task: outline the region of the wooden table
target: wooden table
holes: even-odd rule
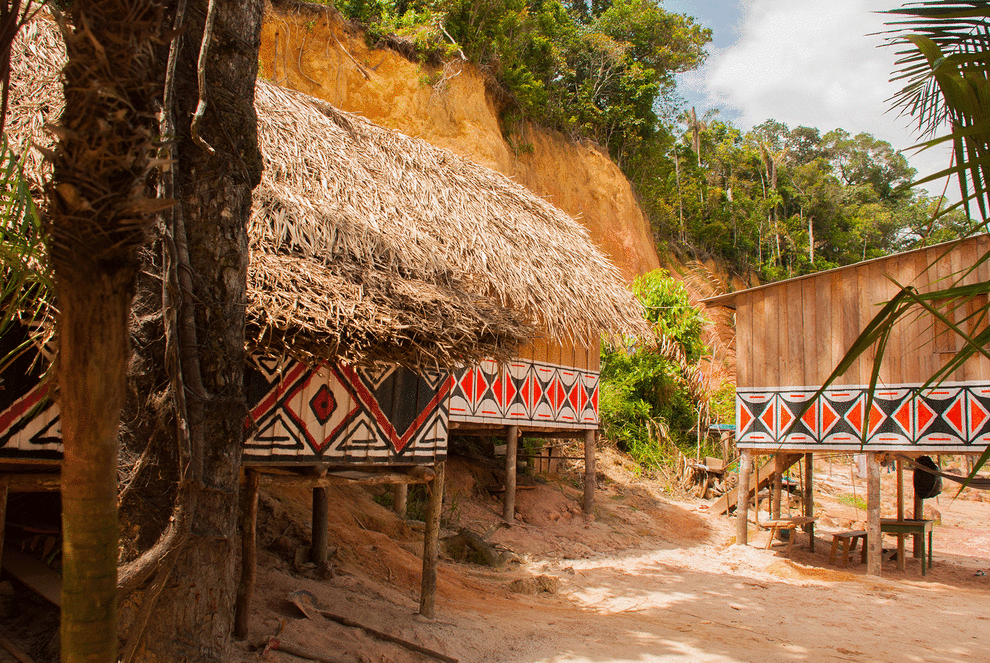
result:
[[[916,540],[921,542],[922,575],[926,575],[926,571],[932,567],[932,556],[933,520],[911,519],[900,520],[896,519],[881,519],[881,533],[906,534],[922,534]],[[925,548],[926,544],[925,536],[927,532],[927,547],[928,559],[927,568],[925,562]]]
[[[770,529],[770,536],[765,549],[769,549],[773,542],[778,531],[784,529],[789,530],[788,540],[786,550],[790,552],[796,533],[797,526],[809,525],[810,548],[813,553],[814,549],[814,524],[816,519],[812,517],[796,517],[773,519],[767,521],[763,524]]]

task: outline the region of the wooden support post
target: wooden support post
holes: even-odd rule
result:
[[[503,518],[510,525],[514,523],[516,488],[516,481],[518,438],[518,426],[509,426],[507,430],[505,472],[506,470],[505,487],[505,492],[503,496]]]
[[[736,510],[736,545],[748,545],[748,534],[747,530],[749,505],[750,475],[752,471],[753,461],[753,455],[751,449],[742,449],[740,455],[737,501]]]
[[[784,456],[779,452],[773,455],[774,463],[774,471],[772,489],[771,514],[771,519],[779,519],[781,515],[782,489],[782,477],[784,465]]]
[[[312,521],[311,525],[312,535],[312,543],[310,551],[310,561],[319,565],[326,561],[328,552],[328,504],[327,489],[323,487],[314,487],[312,491]]]
[[[905,520],[905,515],[904,477],[903,470],[903,462],[900,458],[896,458],[897,501],[897,516],[898,520]],[[905,549],[905,535],[901,533],[897,533],[897,557],[898,569],[902,571],[906,570]]]
[[[393,510],[400,518],[405,519],[407,514],[408,488],[408,484],[395,484],[393,487]]]
[[[916,520],[922,520],[925,516],[925,500],[913,492],[914,498],[914,516],[911,516]],[[911,551],[911,557],[920,558],[922,549],[924,549],[925,538],[925,534],[914,534],[914,542]],[[914,483],[912,480],[911,485],[911,490],[914,491]],[[938,467],[943,467],[940,463]]]
[[[248,627],[251,600],[255,584],[257,567],[257,527],[258,497],[260,486],[260,476],[256,471],[248,469],[247,474],[246,492],[243,506],[241,531],[242,541],[241,576],[236,598],[234,629],[234,636],[240,639],[247,639]]]
[[[6,515],[7,501],[10,481],[8,476],[0,475],[0,560],[2,560],[4,547],[4,542]]]
[[[803,478],[804,482],[803,505],[804,506],[803,513],[804,517],[814,518],[814,458],[812,453],[806,453],[804,459],[804,471]],[[810,552],[814,552],[815,541],[814,534],[814,522],[804,525],[804,529],[809,535],[809,546]]]
[[[880,469],[875,452],[868,452],[866,456],[867,466],[867,543],[868,547],[867,558],[867,575],[880,576],[882,567],[882,538],[880,523],[881,516],[880,499]]]
[[[429,619],[433,619],[435,615],[435,605],[437,581],[437,572],[439,549],[439,536],[444,484],[444,462],[436,465],[436,474],[433,480],[427,484],[429,494],[426,517],[424,540],[423,565],[419,614]]]
[[[585,433],[584,448],[585,454],[585,469],[584,486],[583,507],[584,517],[586,522],[591,522],[594,517],[594,505],[597,473],[596,464],[596,442],[598,430],[587,430]]]

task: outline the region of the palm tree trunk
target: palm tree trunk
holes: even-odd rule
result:
[[[150,221],[150,201],[146,187],[156,132],[152,54],[148,46],[159,33],[161,9],[149,0],[73,0],[65,35],[68,60],[63,72],[66,105],[58,132],[60,141],[52,155],[54,177],[47,188],[51,234],[50,258],[55,276],[59,309],[59,393],[65,461],[62,473],[63,503],[63,603],[61,617],[61,655],[64,662],[115,663],[117,636],[116,591],[118,544],[117,505],[117,437],[120,411],[124,401],[129,345],[128,316],[139,264],[136,255]]]

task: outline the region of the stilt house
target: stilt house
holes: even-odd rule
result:
[[[316,488],[334,478],[420,484],[434,476],[415,469],[443,462],[452,426],[593,433],[598,427],[598,345],[601,335],[644,332],[639,306],[624,286],[619,272],[592,244],[585,229],[561,211],[505,177],[441,149],[382,128],[319,101],[259,80],[255,98],[265,170],[254,196],[250,235],[248,326],[250,361],[246,386],[250,413],[245,422],[244,465],[259,473],[270,467],[319,467],[326,475],[306,478]],[[42,126],[57,117],[62,102],[57,65],[62,59],[60,38],[49,20],[34,20],[14,48],[12,114],[7,130],[14,143],[47,142]],[[61,457],[57,400],[46,399],[48,386],[23,372],[2,376],[5,388],[0,394],[0,471],[14,471],[25,463],[57,465]],[[37,152],[29,150],[28,175],[38,179],[44,168]]]
[[[978,353],[935,386],[921,388],[964,342],[941,319],[927,311],[912,312],[894,324],[884,351],[872,403],[866,403],[875,350],[865,353],[818,398],[808,404],[867,325],[903,284],[923,293],[953,286],[990,281],[990,264],[978,260],[990,250],[990,237],[981,234],[955,242],[924,248],[707,299],[705,305],[727,307],[735,312],[737,377],[736,416],[736,445],[743,454],[744,466],[752,454],[774,454],[776,475],[806,453],[806,481],[811,470],[811,454],[818,452],[867,453],[874,462],[877,452],[912,457],[928,454],[982,454],[990,441],[990,360]],[[934,303],[949,318],[973,334],[985,329],[988,321],[977,311],[987,300],[982,296]],[[768,465],[747,492],[751,493],[770,481],[775,472]],[[727,496],[715,509],[723,512],[735,504],[735,495]],[[810,491],[805,504],[805,517],[812,517]],[[903,519],[903,496],[898,517]],[[871,514],[880,506],[871,503]]]

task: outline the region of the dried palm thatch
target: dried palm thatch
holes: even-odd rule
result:
[[[593,246],[584,227],[542,199],[503,176],[443,150],[374,125],[307,96],[259,80],[255,99],[265,171],[255,195],[250,229],[249,342],[254,348],[307,360],[322,359],[355,363],[393,361],[412,367],[424,365],[455,366],[487,357],[509,358],[519,342],[535,336],[580,342],[596,341],[601,334],[634,334],[646,332],[638,304],[625,288],[618,270]],[[50,21],[36,20],[15,49],[10,131],[19,142],[29,138],[44,146],[51,141],[42,131],[45,119],[57,116],[61,102],[57,74],[63,56],[60,39]],[[40,175],[41,160],[30,150],[27,170]]]

